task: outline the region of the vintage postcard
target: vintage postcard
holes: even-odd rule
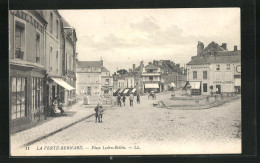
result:
[[[77,156],[100,155],[168,155],[191,154],[241,154],[241,65],[240,8],[170,8],[168,9],[134,9],[58,10],[9,10],[9,63],[10,73],[9,82],[10,156]]]

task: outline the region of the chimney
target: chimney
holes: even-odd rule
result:
[[[156,60],[153,60],[153,64],[156,65]]]
[[[103,66],[103,60],[102,59],[100,60],[101,66]]]
[[[198,41],[197,50],[197,55],[200,55],[204,49],[204,45],[203,42]]]
[[[237,46],[235,44],[234,49],[234,51],[237,51]]]
[[[148,63],[149,65],[153,63],[151,62]]]
[[[222,43],[221,47],[225,50],[227,50],[227,43]]]
[[[135,68],[135,64],[133,64],[133,71]]]

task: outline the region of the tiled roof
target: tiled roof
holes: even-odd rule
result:
[[[235,51],[237,52],[231,51],[225,51],[227,52],[222,52],[216,53],[213,55],[212,56],[208,55],[203,57],[201,56],[196,56],[192,57],[192,60],[186,65],[198,65],[202,64],[219,63],[232,63],[241,62],[241,55],[240,51]]]
[[[206,52],[211,51],[213,52],[226,51],[216,43],[212,41],[203,51],[203,53]]]
[[[101,68],[101,62],[99,61],[78,61],[78,67],[85,68],[90,67]]]
[[[149,65],[145,66],[145,69],[154,69],[154,70],[158,69],[155,65],[151,64],[147,64]]]
[[[103,66],[101,68],[102,73],[103,72],[111,72]]]

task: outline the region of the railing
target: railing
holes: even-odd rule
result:
[[[24,52],[23,51],[22,52],[20,48],[19,50],[15,50],[15,58],[23,59],[24,56]]]

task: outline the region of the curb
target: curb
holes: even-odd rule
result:
[[[166,105],[165,105],[167,109],[182,110],[201,110],[208,109],[219,106],[231,101],[239,99],[241,97],[238,97],[234,98],[228,99],[224,101],[220,101],[210,104],[202,106],[199,106],[198,108],[198,106],[191,109],[190,109],[186,107],[185,109],[185,107],[181,109],[181,107],[169,107]]]
[[[74,125],[87,119],[95,115],[95,113],[94,113],[92,114],[91,114],[74,122],[72,122],[72,123],[60,128],[61,129],[58,129],[52,132],[45,135],[41,136],[37,138],[22,145],[22,147],[24,147],[29,146],[33,144],[49,137],[68,128]],[[110,107],[104,109],[104,111],[114,106],[115,105],[113,105],[109,106]]]

